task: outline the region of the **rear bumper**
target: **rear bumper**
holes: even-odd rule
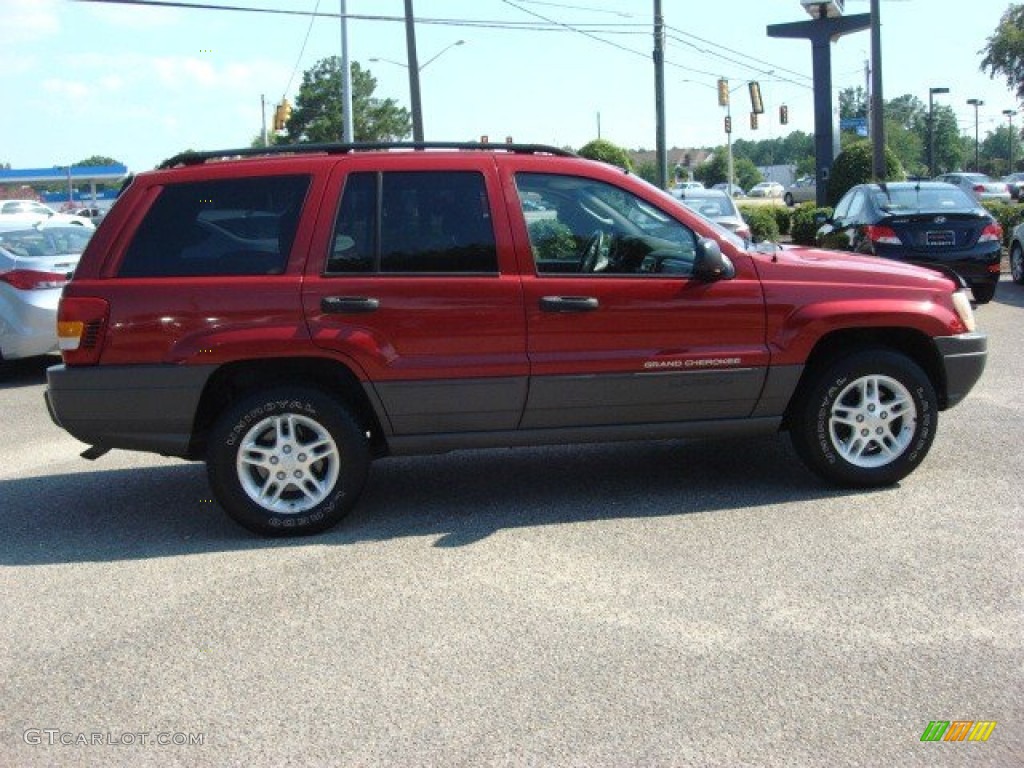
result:
[[[980,378],[984,370],[987,359],[987,334],[976,332],[947,337],[937,337],[935,341],[943,362],[946,382],[946,400],[944,405],[947,409],[962,401]]]
[[[216,366],[181,366],[175,365],[76,367],[57,365],[47,370],[46,405],[53,421],[80,441],[100,448],[118,448],[153,452],[171,456],[187,457],[195,415],[204,387]]]

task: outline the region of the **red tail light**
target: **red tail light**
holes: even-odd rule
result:
[[[982,193],[986,191],[986,187],[982,184],[978,184],[973,186],[973,191],[978,193]]]
[[[1003,233],[1001,226],[997,223],[989,223],[983,230],[979,238],[979,242],[1001,241]]]
[[[66,365],[92,365],[98,362],[109,313],[109,305],[105,299],[86,297],[71,297],[63,296],[59,304],[57,318],[58,345]]]
[[[888,226],[868,225],[866,228],[867,235],[870,240],[875,243],[892,244],[897,245],[901,244],[900,239],[894,230]]]
[[[0,274],[0,281],[8,283],[18,290],[38,290],[63,287],[67,282],[66,273],[60,273],[23,269],[15,269]]]

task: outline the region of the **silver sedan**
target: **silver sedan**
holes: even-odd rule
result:
[[[56,315],[58,302],[64,285],[77,265],[81,254],[93,233],[93,229],[75,225],[55,226],[40,224],[34,226],[5,224],[0,226],[0,359],[12,359],[43,355],[57,350]]]

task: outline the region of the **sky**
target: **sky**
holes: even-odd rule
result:
[[[243,11],[160,8],[76,0],[0,0],[0,89],[8,114],[0,124],[0,160],[20,169],[66,165],[94,155],[113,157],[138,173],[181,151],[248,146],[260,131],[263,100],[267,121],[282,96],[294,101],[305,70],[341,50],[340,0],[182,0],[191,3],[291,11],[290,15]],[[630,149],[654,149],[656,141],[652,0],[414,0],[425,139],[443,141],[505,140],[579,147],[598,136]],[[809,19],[799,0],[662,0],[666,28],[665,103],[668,148],[724,145],[723,110],[717,104],[715,82],[725,76],[733,89],[733,139],[760,140],[813,129],[811,45],[808,41],[768,38],[766,26]],[[934,102],[954,108],[963,134],[974,135],[975,110],[966,99],[983,99],[977,115],[980,138],[1007,121],[1002,111],[1021,108],[1007,82],[980,71],[981,51],[1010,3],[1005,0],[973,0],[968,5],[939,0],[880,0],[883,98],[912,94],[927,105],[930,87],[949,87]],[[349,57],[377,78],[376,96],[410,106],[403,0],[347,0]],[[871,39],[866,30],[843,37],[832,45],[832,89],[865,86]],[[757,131],[749,129],[747,81],[759,81],[766,111]],[[868,13],[869,0],[845,0],[846,14]],[[778,125],[778,106],[788,106],[789,125]],[[1024,111],[1013,120],[1024,126]]]

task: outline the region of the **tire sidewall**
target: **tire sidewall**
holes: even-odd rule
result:
[[[861,353],[831,366],[820,378],[817,384],[810,389],[801,424],[796,425],[793,439],[798,452],[811,469],[826,479],[841,485],[865,487],[891,485],[912,472],[923,460],[931,447],[937,424],[937,402],[933,387],[919,366],[900,355],[883,351]],[[881,467],[858,467],[845,459],[834,444],[830,430],[830,416],[837,399],[850,383],[868,375],[883,375],[899,381],[910,393],[917,412],[917,421],[911,442],[897,459]]]
[[[332,527],[347,515],[356,502],[365,482],[369,461],[365,437],[347,412],[324,392],[307,388],[273,390],[250,396],[226,411],[211,433],[207,454],[207,466],[211,488],[228,515],[245,528],[262,535],[300,535],[320,532]],[[266,418],[283,415],[291,412],[315,421],[330,434],[338,449],[340,462],[338,477],[332,490],[318,505],[299,513],[287,514],[267,510],[252,500],[241,485],[237,471],[238,452],[242,441],[251,428]]]
[[[1020,243],[1015,243],[1012,247],[1010,256],[1011,276],[1014,282],[1018,284],[1024,284],[1024,251]]]

